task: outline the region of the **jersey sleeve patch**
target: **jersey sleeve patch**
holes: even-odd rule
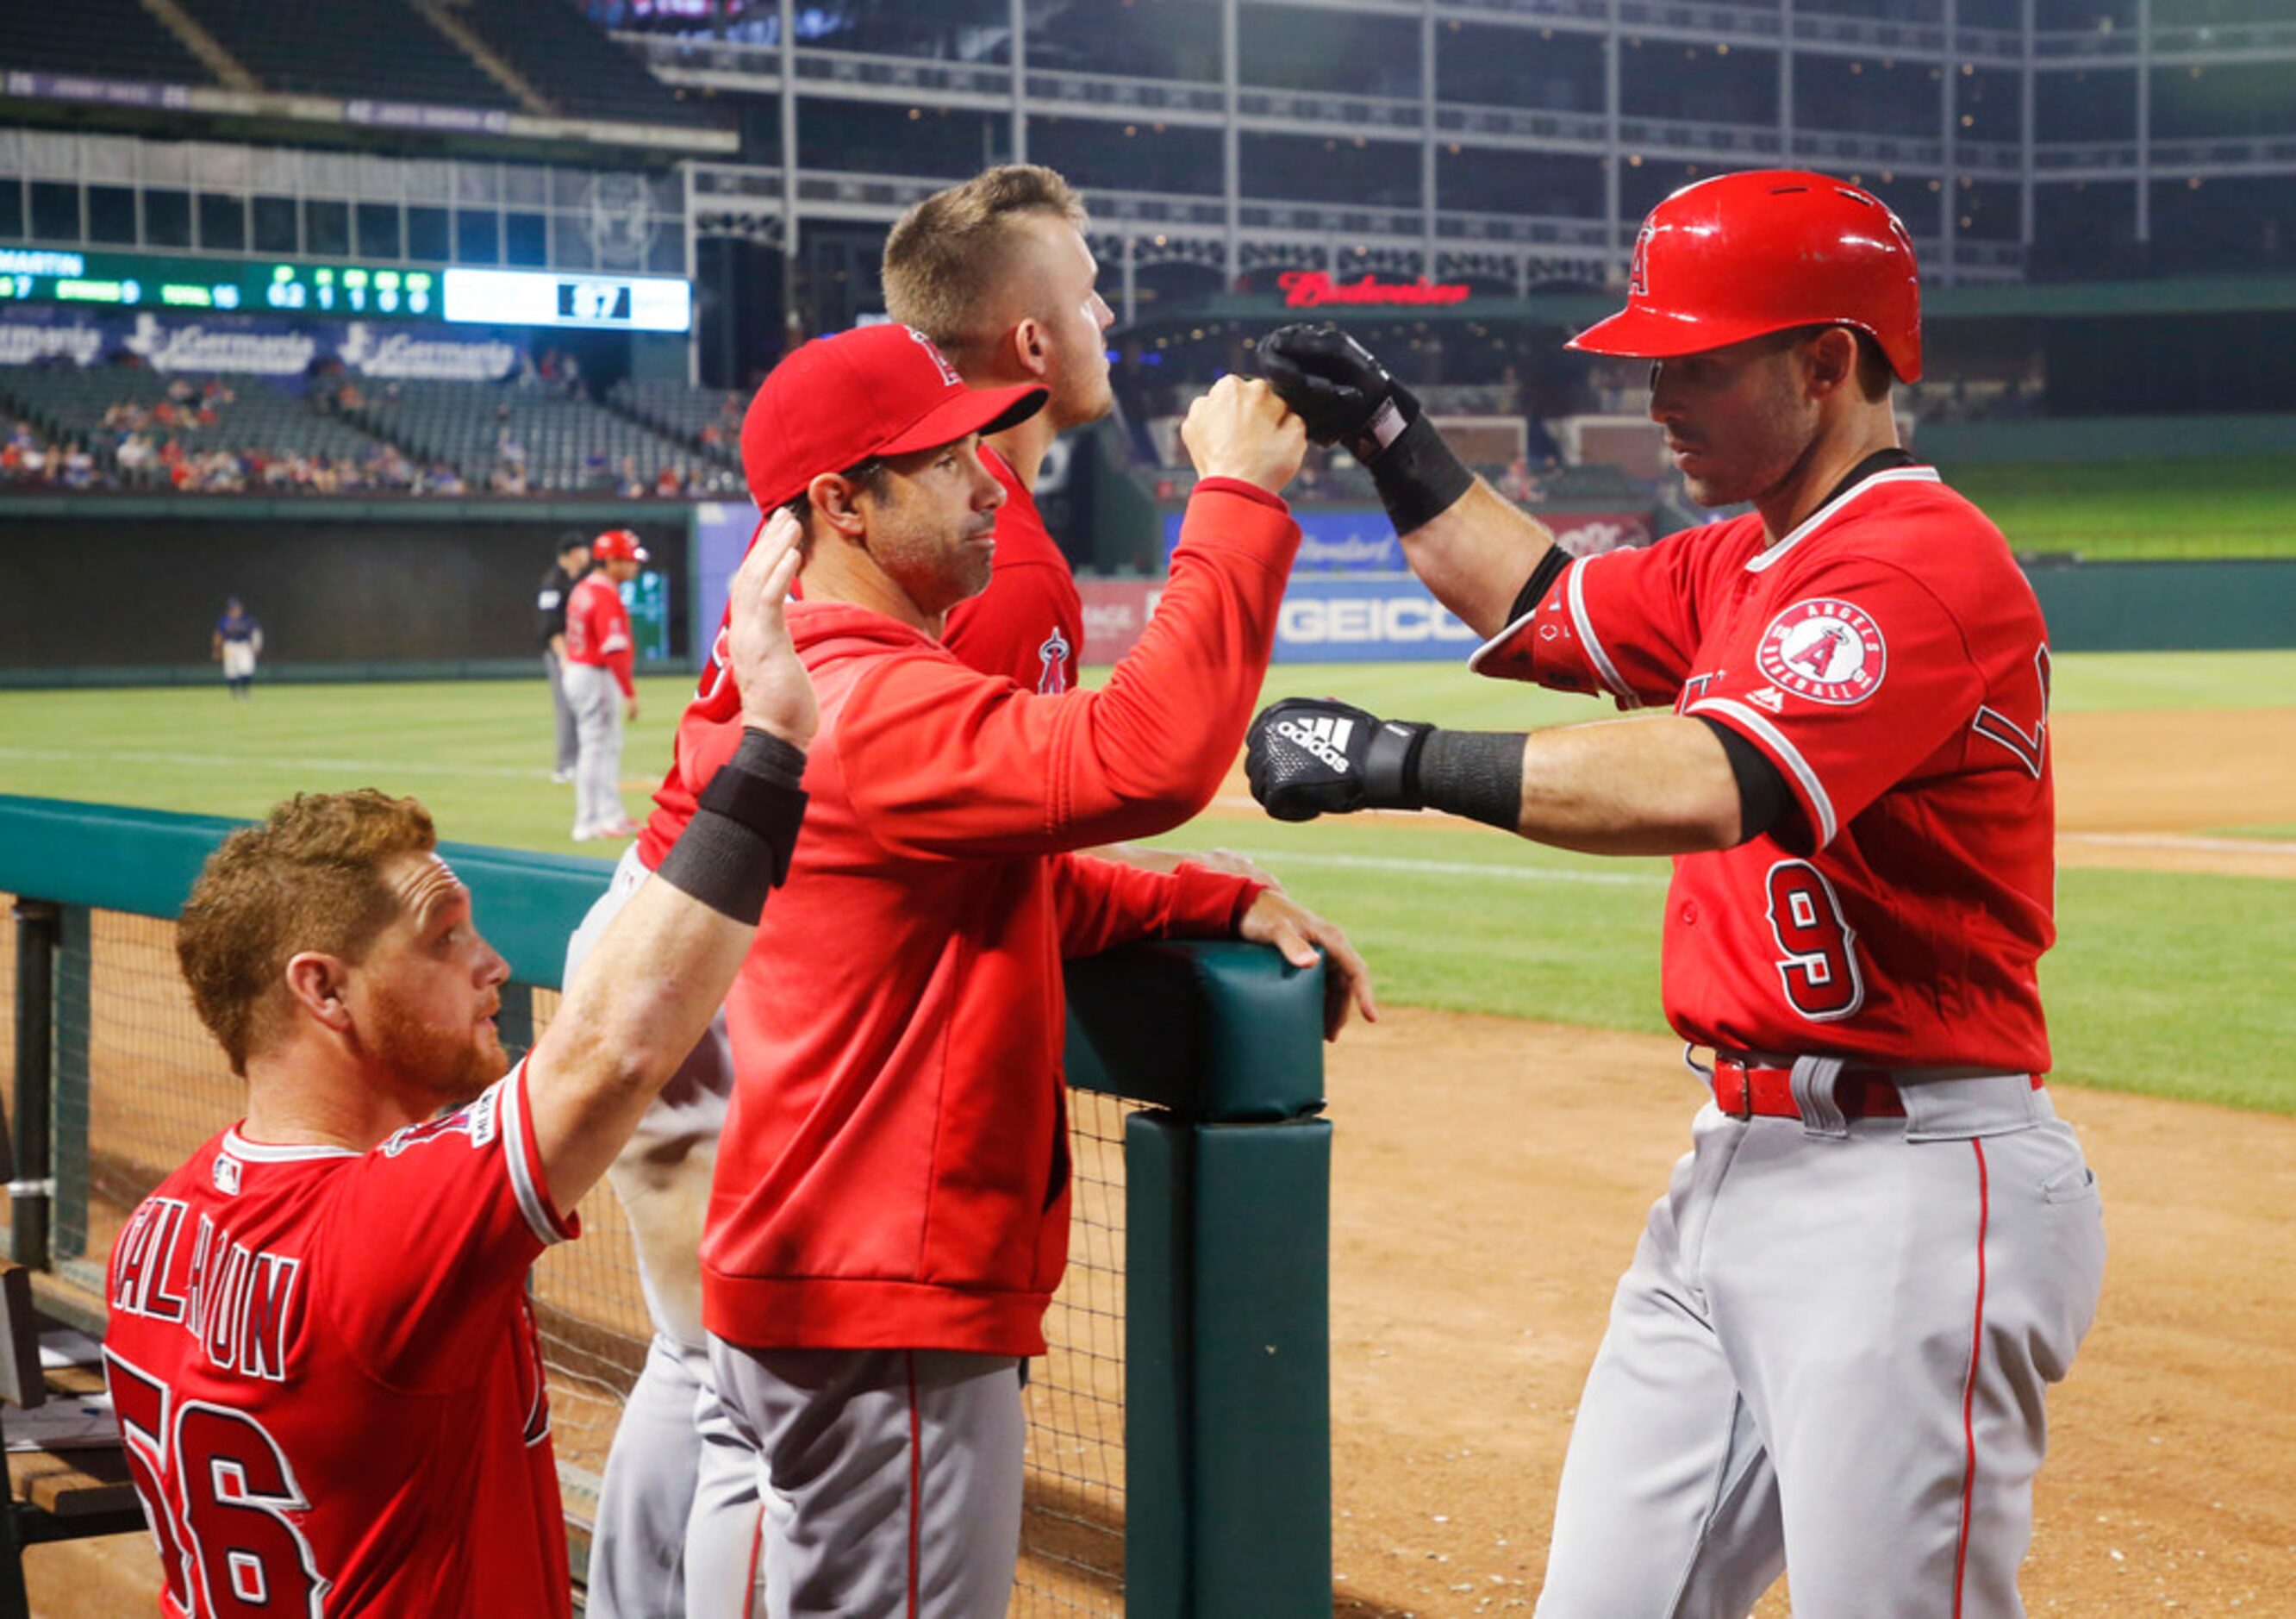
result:
[[[1879,626],[1868,613],[1850,602],[1834,597],[1811,597],[1795,603],[1777,613],[1764,629],[1757,646],[1757,664],[1764,677],[1779,688],[1814,702],[1841,706],[1864,702],[1879,690],[1886,670],[1887,646]]]

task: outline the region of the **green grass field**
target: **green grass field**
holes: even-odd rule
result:
[[[1945,468],[1946,481],[1985,510],[2019,552],[2071,552],[2091,560],[2232,556],[2296,556],[2296,507],[2285,457],[2243,456],[2070,464],[1967,464]]]
[[[548,785],[550,707],[539,682],[270,687],[236,705],[217,689],[0,693],[0,785],[11,793],[250,817],[293,791],[372,785],[424,798],[449,839],[570,852],[570,790]],[[1232,846],[1254,855],[1306,901],[1349,928],[1390,1002],[1658,1032],[1657,934],[1667,863],[1573,856],[1463,826],[1382,817],[1295,827],[1218,810],[1161,841],[1177,847]],[[2043,969],[2062,1080],[2296,1113],[2296,1027],[2284,996],[2285,963],[2296,957],[2296,886],[2270,880],[2070,868],[2060,875],[2061,943]],[[2056,666],[2057,711],[2275,706],[2296,693],[2296,653],[2065,655]],[[1268,694],[1328,693],[1397,716],[1502,729],[1599,718],[1611,711],[1584,701],[1473,678],[1451,665],[1283,666],[1269,678]],[[663,762],[686,681],[650,679],[626,756],[633,810]],[[2285,826],[2223,830],[2286,836]]]

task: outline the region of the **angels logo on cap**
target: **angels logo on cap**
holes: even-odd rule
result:
[[[1886,668],[1886,645],[1875,620],[1853,604],[1833,598],[1813,598],[1794,604],[1777,614],[1764,630],[1757,654],[1757,665],[1767,678],[1785,691],[1820,703],[1844,706],[1862,701],[1877,690]]]

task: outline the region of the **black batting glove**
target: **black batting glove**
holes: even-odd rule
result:
[[[1345,813],[1366,808],[1423,808],[1417,778],[1417,758],[1432,726],[1411,722],[1382,721],[1360,708],[1334,700],[1292,698],[1270,705],[1255,718],[1249,730],[1245,771],[1253,795],[1275,819],[1302,822],[1324,813]]]
[[[1258,350],[1266,378],[1289,408],[1300,416],[1311,440],[1324,445],[1341,443],[1368,469],[1398,534],[1409,534],[1450,508],[1473,486],[1474,475],[1455,456],[1432,423],[1423,417],[1419,399],[1358,342],[1329,323],[1285,325],[1262,339]]]
[[[1369,464],[1422,413],[1418,400],[1359,342],[1330,323],[1288,325],[1266,336],[1258,347],[1265,378],[1293,412],[1300,416],[1311,440],[1323,446],[1344,443],[1360,462]]]

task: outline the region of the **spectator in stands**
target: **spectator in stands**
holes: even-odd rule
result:
[[[251,682],[263,645],[263,633],[258,621],[246,610],[238,597],[228,598],[224,614],[217,622],[212,636],[212,656],[221,664],[227,688],[234,700],[244,700],[250,694]]]

